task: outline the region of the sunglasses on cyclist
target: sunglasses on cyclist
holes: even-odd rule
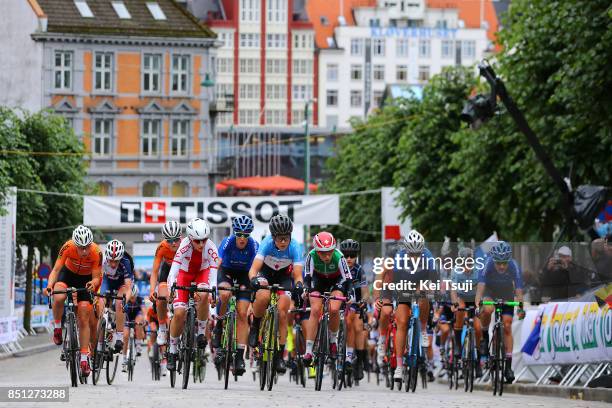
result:
[[[180,238],[175,238],[173,239],[166,239],[167,243],[172,244],[173,244],[180,241]]]
[[[237,233],[239,232],[235,233],[235,236],[238,238],[249,238],[250,236],[250,234],[246,233]]]
[[[355,253],[345,253],[344,255],[346,259],[351,258],[357,258],[357,254]]]
[[[289,235],[278,235],[273,237],[274,239],[274,241],[284,243],[284,242],[288,242],[291,240],[291,236]]]
[[[191,241],[196,244],[201,245],[199,244],[204,244],[206,241],[206,239],[201,240],[193,239]]]

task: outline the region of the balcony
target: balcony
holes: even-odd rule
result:
[[[210,113],[228,113],[234,111],[234,94],[222,94],[217,96],[217,98],[211,102],[210,107]]]

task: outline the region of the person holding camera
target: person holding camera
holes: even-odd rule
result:
[[[577,264],[573,261],[571,249],[567,246],[561,246],[549,259],[543,269],[539,278],[539,283],[542,299],[559,300],[566,300],[578,296],[586,291],[590,286],[590,272],[585,268]]]

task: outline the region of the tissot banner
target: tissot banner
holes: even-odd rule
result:
[[[248,215],[257,223],[266,224],[273,215],[280,213],[288,215],[297,224],[320,225],[339,223],[339,195],[313,195],[311,196],[272,196],[250,197],[185,197],[177,198],[139,197],[114,197],[86,196],[84,200],[84,224],[89,226],[104,227],[127,227],[160,225],[169,220],[175,220],[184,223],[195,217],[205,218],[212,226],[229,226],[233,217],[241,215]]]
[[[529,310],[522,327],[521,344],[525,342],[534,327],[534,323],[538,316],[542,315],[542,323],[540,329],[540,341],[532,356],[523,353],[523,361],[527,364],[561,364],[592,363],[612,360],[612,311],[607,305],[600,308],[596,302],[588,303],[584,302],[559,302],[540,305],[539,310]]]

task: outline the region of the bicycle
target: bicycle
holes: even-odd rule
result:
[[[329,324],[329,300],[337,300],[343,302],[347,301],[346,297],[333,296],[330,292],[325,292],[322,294],[314,293],[310,293],[311,297],[319,298],[323,299],[323,309],[321,318],[316,335],[313,350],[316,370],[315,383],[315,391],[321,391],[323,375],[325,364],[328,358],[333,358],[330,352],[329,332],[328,328]],[[333,371],[331,375],[335,375]]]
[[[275,285],[259,287],[258,290],[269,290],[271,295],[269,304],[261,323],[259,333],[260,342],[256,350],[257,360],[259,364],[259,373],[260,391],[267,387],[268,391],[272,390],[276,377],[276,362],[278,358],[282,358],[279,353],[280,347],[278,306],[279,292],[284,291],[289,291],[290,289],[280,287],[277,283]]]
[[[75,311],[76,307],[73,296],[79,293],[90,292],[85,288],[77,288],[71,287],[64,290],[53,290],[50,295],[62,294],[66,294],[65,309],[65,320],[63,326],[63,333],[62,352],[64,356],[67,356],[66,360],[66,368],[70,371],[71,387],[77,387],[79,382],[82,384],[86,383],[86,377],[83,376],[80,370],[80,350],[78,334],[78,328]],[[49,297],[49,308],[52,309],[52,304],[51,297]]]
[[[421,336],[421,324],[419,316],[420,312],[418,302],[413,300],[411,309],[412,311],[408,326],[408,342],[409,350],[406,363],[407,368],[404,369],[404,381],[406,384],[406,392],[410,391],[414,393],[416,388],[419,373],[422,380],[422,388],[427,389],[427,368],[425,360],[425,352],[423,348]]]
[[[152,342],[151,350],[149,356],[151,366],[152,380],[155,381],[159,381],[161,376],[161,358],[160,348],[156,341],[155,337],[157,336],[157,330],[153,330],[150,329],[145,332],[150,335]]]
[[[347,386],[352,387],[352,373],[345,371],[346,355],[346,326],[344,310],[340,310],[340,319],[337,343],[337,354],[335,371],[335,375],[332,388],[337,388],[339,392],[343,386]]]
[[[385,354],[383,357],[383,363],[382,367],[379,367],[379,371],[382,371],[382,374],[385,380],[385,386],[390,389],[393,390],[395,386],[393,376],[397,363],[395,352],[395,338],[397,330],[394,313],[392,312],[389,317],[389,321],[386,332],[385,349]],[[393,303],[384,303],[381,307],[389,307],[393,308]]]
[[[234,367],[234,380],[237,381],[237,375],[235,371],[235,362],[237,350],[237,322],[236,318],[237,314],[236,307],[236,300],[235,293],[240,290],[240,285],[236,284],[231,287],[218,287],[217,290],[222,291],[229,291],[232,295],[228,302],[226,313],[222,316],[217,317],[218,323],[223,322],[221,348],[216,352],[221,353],[223,360],[224,367],[223,365],[225,379],[223,388],[228,389],[230,367]]]
[[[444,361],[449,381],[449,389],[458,389],[459,375],[460,369],[459,360],[455,357],[460,353],[456,353],[456,349],[460,346],[455,343],[454,328],[455,318],[453,313],[453,317],[449,320],[441,319],[438,323],[448,325],[449,329],[449,334],[447,340],[448,345]],[[457,306],[457,303],[443,301],[438,303],[439,306]]]
[[[194,345],[196,334],[196,315],[195,298],[194,296],[196,292],[203,292],[212,294],[214,303],[215,292],[215,288],[198,288],[197,284],[192,282],[190,286],[179,286],[175,284],[172,287],[173,299],[175,290],[184,290],[188,292],[188,303],[184,329],[179,341],[179,355],[177,361],[177,370],[170,370],[170,377],[171,387],[174,388],[176,381],[176,372],[183,374],[182,388],[186,389],[188,385],[190,374],[190,365],[195,356]]]
[[[202,383],[204,381],[206,374],[206,369],[208,361],[208,353],[204,350],[196,348],[193,368],[193,383],[198,382]]]
[[[504,330],[502,319],[502,306],[508,306],[513,307],[517,306],[522,307],[522,303],[515,301],[506,302],[500,299],[493,301],[482,301],[481,305],[491,305],[495,307],[495,321],[493,331],[493,335],[489,345],[490,354],[492,357],[490,360],[490,370],[489,370],[493,383],[493,396],[497,395],[502,396],[503,392],[505,365],[506,362],[505,357]]]
[[[143,323],[138,323],[135,321],[126,322],[126,326],[129,330],[129,334],[127,354],[127,358],[128,381],[133,381],[133,374],[137,356],[136,349],[135,329],[136,325],[143,325]]]
[[[113,306],[114,300],[121,300],[125,303],[125,296],[115,296],[116,291],[107,291],[105,295],[99,294],[94,294],[95,297],[104,299],[104,310],[98,321],[97,330],[97,340],[93,355],[92,378],[93,385],[97,385],[102,369],[106,361],[106,380],[108,385],[111,385],[115,377],[118,365],[118,355],[113,359],[114,350],[113,337],[113,332],[116,326],[115,313]],[[114,364],[111,369],[111,363],[114,359]]]
[[[295,314],[294,322],[295,321],[294,327],[295,331],[294,339],[296,356],[295,355],[296,371],[296,375],[295,380],[297,384],[301,384],[304,388],[306,385],[306,366],[303,359],[305,352],[305,338],[301,324],[302,323],[298,323],[301,319],[301,315],[310,312],[310,308],[304,308],[300,309],[295,309],[289,310],[289,313]]]
[[[479,364],[476,345],[474,323],[474,317],[475,307],[472,306],[463,308],[459,307],[457,311],[467,311],[467,317],[464,321],[462,332],[462,366],[464,381],[464,392],[472,392],[473,388],[476,368],[476,364]]]

